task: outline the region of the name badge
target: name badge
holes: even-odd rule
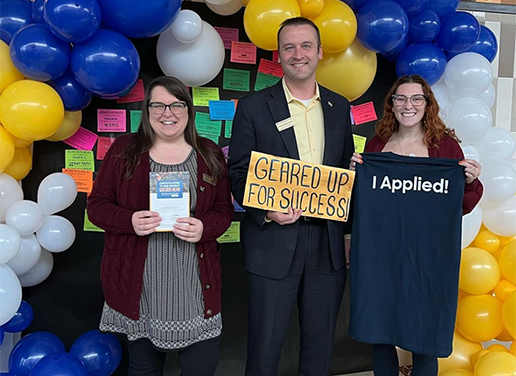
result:
[[[215,186],[215,181],[212,176],[205,174],[207,173],[203,173],[203,181],[204,181],[209,184]]]
[[[292,127],[295,125],[294,120],[290,117],[288,118],[278,122],[275,124],[277,128],[280,132]]]

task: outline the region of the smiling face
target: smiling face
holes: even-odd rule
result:
[[[410,99],[407,99],[406,103],[399,106],[393,103],[392,109],[395,116],[401,127],[406,127],[410,128],[417,127],[422,127],[422,120],[425,114],[426,106],[426,101],[422,104],[417,106],[413,105]],[[406,83],[399,86],[395,94],[398,95],[403,95],[408,98],[416,94],[425,95],[422,86],[418,83]]]
[[[156,138],[169,141],[169,140],[184,139],[184,132],[187,126],[189,117],[187,108],[184,108],[182,113],[174,114],[170,111],[170,108],[166,108],[163,114],[159,115],[154,114],[151,108],[149,108],[149,122],[155,134]],[[157,86],[152,90],[150,102],[159,102],[167,105],[176,102],[180,102],[180,100],[170,93],[162,86]]]

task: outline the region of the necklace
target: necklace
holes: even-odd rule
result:
[[[403,155],[407,155],[411,157],[415,157],[416,156],[414,153],[410,153],[410,152],[415,144],[421,137],[422,135],[420,134],[416,139],[411,142],[408,148],[407,152],[406,154],[402,148],[399,135],[398,134],[397,141],[401,154]]]

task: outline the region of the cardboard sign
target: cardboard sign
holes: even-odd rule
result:
[[[287,212],[289,207],[302,209],[305,216],[341,221],[347,221],[349,213],[351,194],[355,175],[354,171],[310,163],[292,159],[278,157],[252,151],[251,158],[248,171],[243,204],[246,206],[281,212]]]

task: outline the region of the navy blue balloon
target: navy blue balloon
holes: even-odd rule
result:
[[[483,25],[481,25],[481,29],[479,38],[477,41],[467,52],[475,52],[480,54],[484,56],[488,60],[492,63],[496,56],[498,49],[498,43],[495,35],[490,29]]]
[[[66,41],[76,43],[84,41],[88,39],[96,33],[100,27],[101,21],[101,10],[96,0],[47,0],[44,5],[44,18],[51,31],[59,38]]]
[[[158,35],[170,27],[179,12],[181,5],[181,0],[149,0],[145,1],[137,0],[99,0],[103,18],[103,26],[116,31],[128,37],[141,38],[146,38]]]
[[[422,76],[430,85],[432,85],[439,81],[443,74],[447,63],[446,57],[444,53],[439,47],[432,43],[425,44],[410,44],[405,49],[398,57],[396,63],[396,72],[398,77],[415,74]]]
[[[0,327],[0,346],[3,342],[4,338],[4,329],[1,325]]]
[[[23,337],[14,347],[11,352],[9,359],[9,372],[13,373],[18,376],[28,376],[36,364],[45,357],[60,352],[65,352],[66,350],[64,344],[58,337],[51,333],[47,332],[33,332]]]
[[[43,24],[32,24],[25,27],[16,33],[10,45],[10,53],[12,61],[15,66],[22,74],[31,79],[42,81],[47,81],[59,77],[68,67],[70,60],[70,45],[54,36],[50,30]]]
[[[472,14],[465,12],[455,12],[452,16],[442,19],[440,31],[435,40],[437,45],[447,52],[456,53],[464,52],[471,48],[477,41],[480,35],[480,26],[478,21]]]
[[[33,309],[30,304],[25,301],[22,301],[20,307],[13,317],[9,321],[2,326],[6,332],[15,333],[20,332],[28,328],[31,323],[33,319],[34,313]]]
[[[92,93],[85,89],[76,79],[69,68],[65,73],[56,79],[47,83],[54,88],[60,96],[63,102],[66,111],[78,111],[83,109],[88,106],[92,99]]]
[[[68,352],[81,360],[85,367],[89,376],[110,376],[116,370],[120,363],[122,355],[122,349],[119,341],[113,334],[103,334],[96,330],[92,330],[80,336],[74,343]]]
[[[360,8],[362,6],[370,0],[343,0],[344,4],[345,3],[356,13]]]
[[[391,62],[395,62],[398,56],[406,47],[408,43],[408,36],[404,36],[403,40],[401,42],[396,48],[392,50],[387,53],[382,54],[382,56]]]
[[[442,19],[451,15],[457,10],[460,0],[428,0],[427,6],[426,8],[433,11]]]
[[[7,372],[9,373],[0,373],[0,376],[17,376],[17,375]]]
[[[81,361],[72,355],[65,352],[60,352],[46,357],[36,364],[29,376],[88,376],[87,372]]]
[[[45,0],[35,0],[32,4],[32,16],[33,18],[36,23],[44,23],[44,17],[43,19],[44,13],[44,4]]]
[[[1,0],[0,7],[0,39],[9,45],[15,33],[22,28],[35,22],[32,17],[32,6],[29,0]]]
[[[401,5],[409,17],[410,17],[420,12],[427,4],[428,0],[395,0],[397,3]]]
[[[95,95],[107,98],[114,98],[122,96],[128,93],[137,81],[140,68],[140,61],[138,53],[131,41],[121,34],[111,30],[101,29],[91,38],[84,42],[75,45],[72,52],[71,61],[71,68],[75,77],[80,84]]]
[[[433,11],[426,9],[410,18],[410,23],[408,35],[409,39],[412,43],[429,43],[433,41],[439,33],[441,26],[441,22],[439,16]]]
[[[357,37],[362,44],[368,49],[372,51],[384,54],[388,53],[400,45],[408,33],[409,24],[407,15],[401,6],[396,2],[389,0],[372,0],[361,7],[356,15],[358,26]]]

